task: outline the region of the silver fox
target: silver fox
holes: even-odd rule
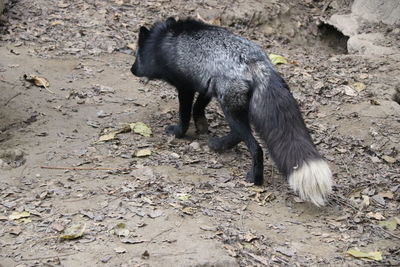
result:
[[[252,159],[252,168],[247,174],[246,180],[260,186],[263,182],[263,151],[252,134],[251,123],[266,144],[272,158],[283,175],[288,177],[290,187],[305,201],[309,201],[318,206],[324,205],[327,197],[332,189],[332,175],[329,167],[315,148],[301,115],[298,105],[285,82],[274,69],[267,56],[259,46],[220,27],[205,24],[191,19],[177,20],[170,18],[165,21],[156,23],[149,29],[140,27],[136,59],[130,71],[136,76],[164,80],[177,88],[179,100],[179,121],[177,125],[171,125],[166,128],[166,133],[174,135],[179,138],[184,136],[188,128],[192,112],[196,128],[200,132],[207,132],[208,126],[204,111],[213,96],[220,104],[231,131],[227,136],[210,138],[208,145],[213,150],[219,152],[232,148],[242,141],[248,146]],[[193,106],[194,98],[196,91],[198,96]]]

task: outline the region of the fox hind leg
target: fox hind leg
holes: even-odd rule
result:
[[[221,137],[210,137],[208,141],[208,145],[211,150],[221,153],[234,147],[243,140],[240,137],[239,133],[235,132],[236,131],[231,130],[231,132],[225,136]]]
[[[231,113],[228,111],[224,111],[226,119],[233,132],[242,138],[250,152],[252,159],[252,166],[251,170],[247,173],[246,180],[253,183],[257,185],[263,185],[263,152],[261,147],[256,140],[252,134],[247,112],[239,112]],[[236,141],[240,139],[238,139],[230,139]]]
[[[225,118],[231,128],[231,132],[226,136],[216,139],[211,139],[211,148],[228,148],[237,144],[241,141],[244,141],[250,152],[252,159],[252,169],[247,173],[246,180],[260,186],[263,182],[263,152],[261,147],[253,136],[250,124],[249,113],[250,93],[249,95],[250,86],[247,81],[236,79],[217,79],[214,84],[216,95],[225,115]]]
[[[199,93],[199,94],[193,107],[193,117],[196,128],[198,133],[207,133],[208,131],[208,124],[207,119],[205,116],[205,109],[211,100],[211,96],[207,96],[206,94]]]

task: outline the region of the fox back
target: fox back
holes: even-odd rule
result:
[[[136,60],[132,68],[133,74],[137,76],[145,76],[151,79],[160,79],[168,82],[175,86],[179,86],[183,85],[194,88],[197,92],[213,94],[210,90],[209,82],[212,77],[219,77],[224,76],[228,79],[235,79],[252,81],[251,63],[262,61],[269,65],[271,64],[262,49],[252,42],[236,35],[220,27],[205,24],[191,19],[176,21],[171,18],[163,22],[159,22],[153,25],[150,31],[141,26],[140,30]]]

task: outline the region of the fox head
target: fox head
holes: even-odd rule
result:
[[[143,26],[139,30],[138,42],[136,54],[136,59],[134,63],[131,68],[131,72],[138,77],[146,77],[150,79],[154,79],[161,78],[161,74],[163,71],[160,65],[160,59],[157,57],[160,57],[162,53],[161,48],[163,44],[159,41],[159,37],[163,34],[165,34],[172,25],[176,23],[176,20],[173,18],[169,18],[163,22],[157,22],[149,29]]]
[[[139,35],[136,53],[136,58],[134,63],[131,68],[131,72],[138,77],[146,77],[150,78],[153,71],[154,67],[152,67],[152,63],[154,60],[154,56],[152,55],[152,51],[150,51],[149,36],[150,38],[150,30],[143,26],[139,29]]]

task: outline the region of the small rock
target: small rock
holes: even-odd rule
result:
[[[179,159],[180,157],[180,155],[176,153],[172,152],[170,155],[171,157],[175,159]]]
[[[114,251],[119,254],[126,253],[126,249],[122,247],[117,247],[113,249],[115,250]]]
[[[278,252],[286,256],[291,257],[294,255],[294,252],[288,248],[284,247],[277,247],[279,248],[274,249]]]
[[[100,111],[96,112],[96,114],[98,118],[102,118],[106,117],[111,116],[112,113],[108,113],[103,110],[98,110]]]
[[[190,149],[197,151],[200,150],[200,145],[199,143],[195,141],[195,142],[190,143],[189,145]]]

